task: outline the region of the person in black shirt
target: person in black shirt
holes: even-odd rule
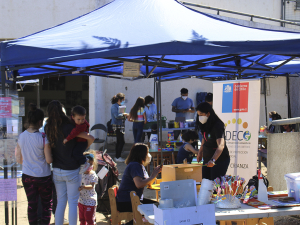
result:
[[[197,156],[197,161],[200,162],[203,156],[204,164],[208,166],[202,166],[202,178],[213,180],[218,177],[224,176],[226,173],[230,162],[230,158],[227,146],[225,140],[225,128],[224,124],[216,114],[209,103],[203,102],[198,105],[196,109],[197,113],[197,120],[196,122],[203,136],[202,143]]]

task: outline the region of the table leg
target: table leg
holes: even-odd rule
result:
[[[263,156],[259,155],[259,168],[261,171],[261,167],[262,157]]]

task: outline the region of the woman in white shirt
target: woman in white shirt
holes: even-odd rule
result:
[[[40,133],[39,130],[43,123],[44,117],[44,112],[33,104],[30,104],[30,109],[28,113],[28,127],[24,132],[20,134],[18,141],[16,154],[17,162],[23,165],[22,181],[28,200],[28,220],[30,225],[37,224],[38,218],[37,219],[38,201],[40,195],[43,209],[41,223],[46,225],[50,224],[52,205],[52,190],[53,184],[51,176],[50,163],[52,162],[51,149],[48,141],[44,134]]]

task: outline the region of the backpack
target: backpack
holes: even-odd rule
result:
[[[112,120],[111,118],[107,123],[107,134],[110,135],[114,135],[114,131],[111,124]]]
[[[247,184],[248,188],[252,186],[255,186],[256,190],[258,190],[258,176],[256,175],[254,176],[249,180]],[[269,183],[269,182],[267,178],[262,174],[263,179],[264,183],[268,189]]]

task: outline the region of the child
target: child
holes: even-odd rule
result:
[[[89,133],[89,124],[85,119],[86,115],[86,111],[84,107],[80,106],[76,106],[72,108],[71,115],[72,121],[75,123],[76,127],[72,129],[71,133],[63,140],[64,145],[65,144],[69,141],[75,138],[77,142],[87,142],[87,149],[94,141],[94,137],[90,135],[84,135],[84,138],[81,138],[77,137],[79,134],[84,132]],[[80,169],[79,173],[81,174],[85,172],[87,168],[88,170],[89,164],[86,158],[82,153],[86,150],[84,149],[79,149],[75,147],[73,151],[73,155],[80,165]]]
[[[191,145],[194,141],[198,139],[198,136],[196,132],[194,131],[189,130],[182,135],[183,143],[178,152],[177,158],[176,159],[176,163],[178,164],[182,164],[184,159],[187,159],[187,163],[191,163],[194,156],[194,154],[198,154],[198,151]]]
[[[133,122],[133,127],[134,143],[136,143],[141,142],[141,138],[142,138],[144,124],[148,123],[147,122],[146,116],[146,112],[144,110],[145,101],[144,98],[140,97],[136,100],[136,101],[135,105],[132,108],[129,115],[128,120],[132,122]]]
[[[80,225],[92,225],[96,224],[95,220],[95,216],[97,203],[97,194],[95,190],[95,186],[98,182],[98,177],[95,172],[97,169],[97,160],[95,157],[95,153],[94,151],[90,151],[85,153],[84,153],[87,159],[90,166],[89,167],[82,175],[81,185],[79,188],[80,194],[78,202],[79,213],[79,217]]]

